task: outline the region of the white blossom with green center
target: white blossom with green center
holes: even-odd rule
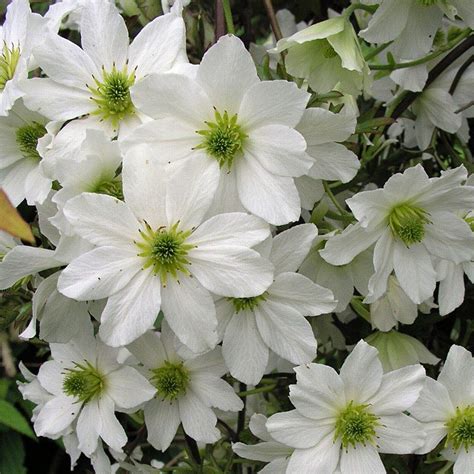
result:
[[[3,47],[1,51],[0,58],[0,92],[4,90],[7,82],[11,80],[14,76],[18,62],[20,58],[20,47],[17,45],[8,45],[4,41]]]
[[[452,446],[455,451],[462,449],[468,452],[474,445],[474,405],[469,405],[469,406],[462,408],[457,407],[455,416],[446,422],[447,431],[448,431],[446,442],[447,446]]]
[[[409,203],[403,203],[394,207],[390,212],[388,219],[388,224],[394,235],[399,238],[408,246],[422,242],[425,235],[425,226],[430,223],[427,212],[419,207],[416,206]]]
[[[251,311],[258,307],[260,303],[266,301],[268,295],[267,291],[261,295],[255,297],[245,298],[231,298],[227,299],[232,303],[236,313],[243,311]]]
[[[74,368],[70,368],[66,369],[66,375],[63,382],[63,390],[66,395],[77,398],[80,402],[87,403],[93,399],[99,397],[104,391],[106,387],[104,375],[88,361],[84,361],[83,363],[74,362]]]
[[[41,156],[37,150],[38,140],[44,136],[47,132],[44,125],[36,122],[33,122],[16,129],[16,141],[21,152],[25,158],[31,159],[37,161],[41,161]]]
[[[286,472],[290,473],[309,472],[334,473],[338,467],[342,473],[386,472],[379,453],[394,454],[411,453],[422,446],[426,437],[420,423],[406,414],[417,400],[426,380],[424,368],[419,364],[406,367],[384,374],[377,350],[361,340],[345,360],[338,374],[334,369],[325,364],[313,363],[301,365],[295,368],[297,384],[290,386],[290,400],[296,409],[272,415],[266,423],[266,428],[273,439],[293,449]]]
[[[173,363],[165,360],[165,364],[161,367],[152,370],[152,374],[151,381],[157,389],[157,396],[164,398],[162,399],[174,400],[185,395],[190,381],[190,375],[188,370],[184,367],[183,363]]]

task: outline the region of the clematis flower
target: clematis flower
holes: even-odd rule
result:
[[[272,438],[266,427],[267,418],[261,414],[254,414],[251,418],[249,424],[250,432],[263,441],[255,445],[249,445],[239,442],[232,445],[233,451],[241,457],[248,459],[266,462],[269,463],[265,468],[259,471],[261,473],[285,473],[288,465],[288,459],[294,450],[284,444],[280,443]]]
[[[223,37],[205,53],[194,80],[184,75],[168,74],[154,75],[132,88],[132,99],[143,112],[156,120],[146,123],[122,142],[126,150],[143,142],[149,144],[157,158],[174,162],[189,157],[205,164],[207,168],[219,171],[219,185],[212,210],[213,214],[245,209],[272,224],[279,225],[298,220],[301,210],[300,201],[293,178],[304,175],[313,163],[305,154],[306,143],[302,135],[294,129],[303,115],[309,95],[294,84],[283,80],[260,81],[250,54],[238,38],[229,35]]]
[[[91,323],[88,330],[75,339],[66,344],[51,344],[52,360],[45,362],[40,368],[37,379],[42,388],[51,394],[51,398],[41,407],[33,424],[37,435],[55,438],[71,428],[76,432],[79,443],[78,449],[88,456],[95,452],[100,438],[116,451],[121,451],[127,440],[125,432],[115,416],[114,411],[134,409],[153,397],[156,389],[134,368],[122,365],[117,362],[118,350],[106,346],[94,337]]]
[[[217,418],[212,408],[228,411],[238,411],[243,408],[243,404],[230,385],[220,378],[227,372],[219,347],[202,355],[197,356],[181,357],[175,350],[176,339],[165,322],[161,335],[155,332],[148,332],[129,345],[128,349],[144,366],[148,378],[157,390],[154,398],[146,403],[144,410],[145,423],[148,431],[148,440],[154,448],[165,451],[171,443],[181,422],[186,434],[199,442],[210,443],[217,441],[220,437],[220,432],[216,427]]]
[[[360,32],[360,36],[370,43],[380,44],[392,41],[391,50],[398,57],[405,59],[417,58],[428,53],[432,47],[436,31],[440,28],[444,13],[453,19],[457,15],[461,17],[469,27],[474,28],[474,11],[471,0],[379,0],[369,3],[377,3],[379,6],[368,24],[367,28]]]
[[[345,361],[339,374],[329,366],[312,363],[295,368],[298,383],[290,386],[290,399],[296,409],[283,413],[277,413],[268,419],[266,426],[271,438],[295,450],[289,459],[286,473],[311,474],[317,472],[332,474],[339,468],[342,474],[386,473],[378,453],[408,454],[423,445],[425,434],[416,420],[403,413],[411,407],[417,399],[425,381],[425,370],[419,365],[414,365],[384,374],[376,349],[360,341]]]
[[[217,323],[214,302],[210,293],[240,298],[257,296],[263,293],[271,283],[273,274],[271,264],[251,248],[269,236],[269,228],[262,220],[244,213],[221,214],[204,221],[204,217],[212,201],[218,180],[219,169],[207,167],[205,161],[195,160],[175,165],[162,165],[152,157],[145,146],[128,154],[124,160],[122,173],[124,202],[107,195],[84,193],[68,201],[63,211],[76,233],[98,247],[74,260],[63,271],[58,283],[59,291],[71,298],[83,301],[109,297],[101,317],[100,336],[107,343],[114,346],[128,344],[151,328],[161,308],[171,328],[182,342],[195,352],[207,350],[217,343]]]
[[[323,94],[335,89],[356,96],[369,86],[369,70],[361,51],[357,36],[350,22],[343,15],[311,25],[287,38],[279,40],[276,47],[277,52],[287,51],[285,63],[288,72],[295,77],[306,79],[310,87],[319,94]]]
[[[428,377],[419,399],[410,410],[415,418],[421,422],[428,435],[423,446],[417,450],[417,454],[430,453],[444,438],[446,447],[442,453],[446,458],[454,461],[453,474],[465,474],[473,471],[474,467],[474,362],[471,353],[461,346],[453,345],[450,349],[445,363],[436,381]]]
[[[474,194],[470,186],[461,186],[467,177],[467,171],[463,166],[445,172],[438,178],[429,178],[420,164],[392,176],[381,189],[361,192],[346,201],[359,222],[349,225],[342,233],[331,238],[320,253],[325,260],[334,265],[343,265],[351,262],[354,257],[375,243],[373,263],[376,270],[369,281],[369,293],[364,302],[372,303],[386,292],[388,277],[394,271],[400,286],[415,304],[420,304],[432,296],[436,285],[436,275],[432,257],[442,258],[456,263],[471,260],[474,254],[474,238],[468,224],[454,213],[464,209],[472,209],[474,202]]]
[[[13,0],[8,6],[5,21],[0,29],[0,116],[6,116],[17,99],[25,94],[19,87],[19,81],[27,78],[31,63],[30,59],[32,48],[41,43],[45,33],[45,26],[46,22],[40,15],[32,13],[28,0]]]
[[[101,0],[90,0],[82,11],[80,19],[80,27],[82,48],[56,34],[49,32],[44,42],[34,49],[35,58],[49,78],[34,78],[23,82],[21,87],[26,94],[25,101],[28,108],[39,112],[53,120],[73,120],[87,114],[89,118],[80,122],[83,129],[90,128],[104,128],[111,136],[128,132],[141,122],[141,117],[130,95],[130,88],[152,72],[169,72],[175,65],[186,63],[184,29],[184,23],[178,8],[166,15],[160,16],[143,28],[130,45],[127,28],[124,20],[113,3]]]
[[[232,376],[247,384],[256,385],[261,379],[268,364],[270,349],[283,358],[295,364],[310,362],[316,357],[317,344],[311,326],[304,316],[314,316],[332,311],[337,306],[331,291],[316,284],[304,276],[296,273],[301,263],[306,256],[317,233],[316,227],[312,224],[304,224],[292,228],[276,236],[271,243],[271,248],[263,251],[275,267],[275,278],[272,284],[261,294],[251,298],[224,298],[216,301],[219,335],[222,340],[223,356]]]

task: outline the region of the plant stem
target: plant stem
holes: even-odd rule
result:
[[[368,53],[364,58],[367,61],[378,55],[381,52],[387,48],[392,42],[392,41],[385,43],[380,45]]]
[[[230,0],[222,0],[222,2],[224,13],[227,28],[227,32],[230,34],[235,34],[235,29],[233,21],[232,13],[230,4]]]
[[[237,394],[241,397],[245,397],[256,394],[261,393],[269,392],[273,391],[276,387],[277,385],[275,384],[271,384],[273,385],[269,385],[261,387],[260,387],[250,390],[242,391]]]
[[[279,25],[272,2],[272,0],[263,0],[263,1],[270,23],[276,41],[279,41],[283,37],[280,26]]]
[[[197,444],[195,440],[185,433],[184,433],[186,444],[186,450],[192,461],[199,466],[201,465],[201,458]]]
[[[337,200],[336,198],[330,189],[328,183],[325,181],[323,181],[323,186],[326,193],[337,209],[343,216],[349,214],[341,205]]]
[[[218,39],[225,34],[225,21],[223,7],[222,0],[215,0],[215,41],[216,43]]]
[[[373,13],[377,10],[378,6],[376,5],[367,5],[360,3],[352,3],[343,13],[343,15],[347,18],[348,18],[357,10],[362,10],[366,11],[370,13]]]

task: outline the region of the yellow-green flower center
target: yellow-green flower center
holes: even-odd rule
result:
[[[111,180],[106,180],[102,181],[95,185],[91,192],[100,194],[104,194],[115,197],[123,201],[123,194],[122,183],[120,179],[115,178]]]
[[[152,375],[151,380],[157,390],[157,394],[164,399],[173,400],[185,395],[190,379],[189,371],[183,366],[183,363],[172,363],[168,361],[165,361],[165,365],[159,368],[152,370]]]
[[[19,128],[16,131],[16,142],[21,152],[25,158],[32,159],[36,161],[40,161],[41,157],[38,152],[37,149],[38,140],[42,137],[47,133],[46,129],[41,123],[33,122],[29,124]]]
[[[7,82],[13,78],[18,62],[20,58],[20,50],[19,46],[12,45],[10,49],[4,41],[1,55],[0,56],[0,92],[5,88]]]
[[[262,294],[255,297],[239,298],[227,298],[233,305],[236,313],[247,310],[251,311],[255,309],[261,302],[265,301],[267,296],[267,292]]]
[[[63,391],[66,395],[76,397],[80,402],[87,403],[91,400],[100,396],[105,387],[105,380],[103,375],[93,366],[85,360],[83,364],[75,363],[75,367],[73,368],[66,369],[66,375],[63,382]]]
[[[470,405],[462,409],[458,407],[456,409],[456,415],[447,422],[446,425],[448,432],[446,443],[452,446],[455,451],[457,451],[462,448],[468,451],[474,444],[474,405]]]
[[[120,71],[114,65],[112,71],[108,72],[102,67],[102,82],[94,77],[95,87],[88,86],[92,94],[91,99],[97,104],[97,109],[94,114],[99,115],[103,120],[110,121],[115,128],[126,117],[135,113],[135,108],[131,99],[130,90],[135,81],[135,70],[128,74],[127,65]]]
[[[340,439],[343,447],[346,448],[350,445],[354,447],[359,444],[366,445],[367,443],[374,444],[376,436],[376,427],[380,425],[379,418],[370,412],[367,405],[354,405],[352,400],[340,413],[336,421],[335,440]]]
[[[203,137],[203,140],[195,149],[203,149],[211,156],[216,159],[221,167],[226,166],[230,169],[237,154],[242,151],[243,144],[247,136],[243,131],[241,127],[238,123],[238,115],[229,116],[227,111],[222,115],[215,109],[215,122],[206,121],[207,128],[195,132]]]
[[[143,241],[135,243],[141,251],[138,255],[145,259],[144,268],[152,267],[155,275],[159,276],[163,285],[166,285],[168,276],[170,275],[177,280],[178,274],[182,273],[186,275],[190,274],[187,268],[190,263],[187,257],[190,250],[197,246],[186,243],[187,238],[191,235],[192,231],[184,231],[178,229],[179,221],[168,228],[162,227],[155,231],[146,223],[146,231],[140,231]]]
[[[398,237],[408,246],[421,242],[425,235],[425,225],[429,223],[428,214],[426,211],[409,203],[404,203],[396,206],[391,210],[388,219],[388,223],[392,231],[393,235]]]

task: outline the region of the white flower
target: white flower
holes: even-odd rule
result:
[[[276,50],[280,52],[287,51],[285,62],[286,67],[289,73],[296,77],[307,79],[309,85],[316,93],[323,94],[335,89],[354,95],[357,95],[369,85],[369,69],[363,57],[357,37],[353,28],[349,21],[342,15],[310,26],[296,33],[290,37],[281,39],[277,44]]]
[[[22,82],[22,88],[26,93],[25,102],[28,107],[39,112],[53,120],[72,120],[88,113],[90,119],[81,121],[84,128],[103,128],[111,134],[125,133],[141,123],[140,114],[130,96],[130,87],[151,73],[170,71],[172,67],[185,61],[184,23],[180,15],[174,12],[159,17],[144,27],[129,46],[128,31],[124,20],[113,3],[101,0],[90,0],[81,15],[80,24],[82,48],[50,31],[43,43],[34,50],[35,59],[49,78],[36,78]]]
[[[365,30],[360,32],[360,36],[370,43],[386,43],[392,41],[391,49],[396,56],[405,59],[419,58],[429,52],[432,46],[436,32],[441,25],[444,12],[454,19],[456,12],[472,29],[474,25],[474,11],[471,0],[381,0],[376,2],[380,4]],[[455,7],[454,12],[451,7]]]
[[[465,474],[474,472],[474,363],[471,353],[462,347],[453,345],[449,352],[445,363],[436,381],[428,377],[419,399],[410,410],[413,416],[421,422],[428,435],[424,445],[416,453],[421,454],[427,453],[434,449],[442,439],[446,438],[446,449],[443,454],[454,461],[454,474]]]
[[[181,7],[185,7],[189,5],[191,2],[191,0],[161,0],[161,4],[163,12],[166,13],[170,12],[171,8],[176,4],[180,4]]]
[[[208,167],[204,161],[198,160],[170,165],[162,165],[151,156],[147,148],[137,148],[125,157],[122,170],[124,202],[107,195],[84,193],[68,201],[63,212],[77,234],[98,247],[73,261],[62,273],[58,283],[59,290],[66,296],[82,301],[109,297],[101,317],[100,336],[106,343],[116,346],[128,344],[151,328],[161,308],[171,328],[183,343],[196,352],[213,348],[217,342],[215,307],[210,291],[218,295],[237,297],[250,297],[262,294],[272,282],[272,265],[251,248],[269,235],[269,228],[262,220],[244,213],[221,214],[203,222],[216,188],[218,169]]]
[[[0,152],[0,184],[15,207],[19,205],[25,198],[29,205],[44,202],[51,188],[52,180],[44,173],[42,158],[38,145],[41,140],[46,145],[51,139],[46,128],[48,120],[43,116],[26,108],[20,99],[15,104],[6,117],[0,117],[0,141],[2,145]]]
[[[300,201],[293,177],[305,175],[313,162],[305,156],[306,143],[302,135],[294,129],[304,112],[309,96],[294,84],[283,80],[260,81],[250,55],[238,37],[226,35],[206,52],[198,69],[195,80],[183,75],[170,74],[154,75],[136,85],[132,91],[133,100],[142,111],[156,120],[142,126],[125,139],[124,146],[128,147],[143,143],[149,144],[158,158],[173,161],[189,157],[205,164],[209,170],[220,170],[219,186],[211,213],[226,212],[245,209],[275,225],[296,221],[300,215]]]
[[[418,364],[384,374],[375,349],[361,340],[346,359],[338,375],[331,367],[321,364],[308,364],[296,368],[297,384],[290,386],[290,399],[296,409],[285,413],[279,413],[270,417],[266,425],[272,438],[295,449],[289,461],[286,473],[311,474],[317,472],[332,474],[339,468],[342,474],[386,473],[378,453],[407,454],[423,445],[425,435],[417,421],[403,413],[410,408],[417,399],[425,381],[425,370]]]
[[[250,431],[257,437],[264,441],[255,445],[249,445],[239,442],[232,445],[233,451],[243,458],[270,463],[265,468],[259,471],[260,473],[275,474],[285,474],[288,464],[288,457],[292,454],[293,449],[273,439],[266,427],[267,418],[261,414],[254,414],[251,418],[249,424]]]
[[[435,365],[441,360],[433,354],[417,339],[408,335],[393,330],[389,332],[376,332],[368,336],[365,341],[377,349],[379,354],[379,358],[383,366],[384,372],[389,372],[407,366],[419,363]]]
[[[45,21],[39,14],[32,14],[28,0],[13,0],[8,6],[5,21],[0,29],[0,116],[5,116],[18,98],[24,95],[18,85],[19,81],[28,77],[29,63],[32,47],[41,43]]]
[[[175,338],[165,323],[161,334],[148,332],[128,346],[129,351],[145,366],[149,380],[157,389],[155,397],[144,406],[145,423],[148,431],[148,440],[156,449],[165,450],[169,447],[181,422],[186,434],[199,442],[210,443],[217,441],[220,437],[220,432],[216,427],[217,419],[213,407],[226,411],[238,411],[243,408],[243,404],[230,385],[220,378],[227,372],[219,347],[201,356],[180,357],[175,350]]]
[[[256,385],[261,379],[269,362],[269,348],[280,356],[296,365],[312,361],[316,355],[317,344],[311,326],[304,316],[313,316],[332,311],[337,306],[331,291],[316,284],[296,271],[307,254],[317,233],[316,227],[312,224],[304,224],[292,228],[276,236],[273,240],[269,249],[265,252],[275,268],[275,278],[272,284],[258,296],[251,298],[224,298],[216,302],[219,335],[222,339],[223,356],[232,376],[247,384]]]
[[[35,431],[40,436],[54,437],[72,429],[76,432],[79,442],[79,449],[89,457],[97,448],[99,437],[116,451],[121,451],[127,440],[125,432],[115,416],[114,411],[133,409],[152,398],[156,390],[134,368],[122,365],[117,362],[118,350],[106,346],[94,338],[91,324],[89,330],[67,344],[50,344],[53,359],[43,364],[38,372],[38,380],[42,387],[52,395],[51,399],[42,406],[34,422]]]
[[[432,296],[436,285],[436,274],[433,264],[432,257],[442,258],[456,263],[471,260],[474,254],[474,238],[468,224],[454,213],[464,209],[471,209],[474,203],[474,194],[470,186],[460,186],[467,178],[466,168],[462,167],[443,172],[440,178],[429,178],[420,164],[392,176],[381,189],[361,192],[346,201],[359,222],[349,225],[342,233],[330,239],[320,253],[326,261],[334,265],[343,265],[349,263],[357,255],[375,243],[373,263],[376,271],[369,281],[369,293],[365,301],[370,303],[381,297],[386,292],[388,276],[394,271],[400,285],[414,303],[419,304]]]

